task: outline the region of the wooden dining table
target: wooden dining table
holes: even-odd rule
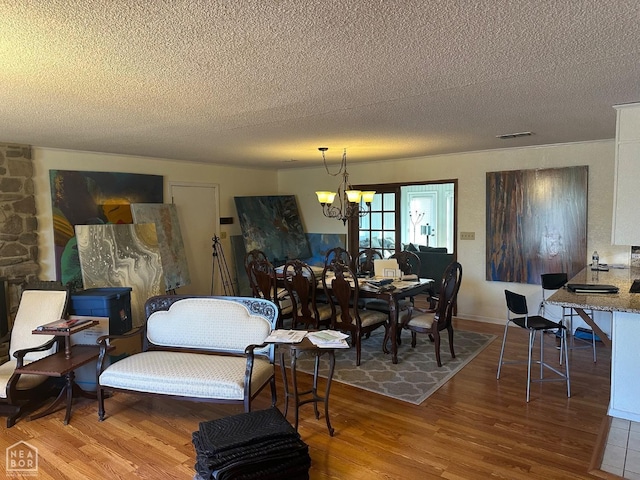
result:
[[[434,279],[400,280],[394,280],[391,285],[393,285],[394,289],[378,289],[370,286],[366,283],[366,279],[360,279],[360,283],[359,298],[371,298],[385,300],[389,305],[389,320],[390,324],[389,333],[389,337],[391,340],[391,355],[393,364],[398,364],[397,347],[398,329],[399,323],[398,319],[399,313],[399,309],[398,304],[400,300],[427,293],[434,283]],[[385,338],[384,345],[386,351],[387,338]]]
[[[429,289],[433,287],[434,280],[421,278],[413,280],[406,280],[396,279],[392,281],[393,289],[376,288],[372,287],[367,284],[367,278],[359,278],[359,284],[360,288],[359,293],[359,298],[378,299],[386,301],[389,305],[389,323],[390,321],[389,336],[390,339],[397,339],[399,320],[398,322],[399,310],[398,304],[400,300],[427,293]],[[397,340],[391,341],[391,356],[393,365],[398,363],[397,348]],[[277,281],[280,288],[284,286],[282,279],[282,273],[276,270]],[[322,284],[318,274],[316,274],[319,284],[320,290],[322,290]],[[385,353],[387,353],[386,346],[388,338],[385,338],[384,345]]]

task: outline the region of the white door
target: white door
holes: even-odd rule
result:
[[[213,247],[213,238],[219,236],[219,186],[215,184],[169,182],[171,202],[176,205],[191,281],[191,285],[180,287],[176,293],[192,295],[212,295]]]

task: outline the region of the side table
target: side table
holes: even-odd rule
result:
[[[297,431],[299,420],[299,407],[310,402],[314,404],[315,419],[319,419],[318,402],[324,402],[324,413],[327,426],[330,436],[334,435],[334,429],[331,425],[329,417],[329,398],[330,388],[335,366],[335,348],[321,348],[313,344],[306,336],[302,342],[294,344],[287,344],[283,343],[278,345],[280,352],[280,363],[283,377],[285,405],[284,408],[284,416],[287,417],[288,407],[288,401],[289,397],[293,397],[295,410],[295,427]],[[298,391],[296,365],[298,356],[308,354],[315,356],[313,380],[313,384],[311,389],[303,391]],[[318,374],[320,357],[325,354],[329,356],[329,370],[325,390],[324,397],[318,396]],[[285,363],[285,351],[289,351],[292,382],[292,392],[289,392]],[[299,398],[304,396],[308,398]]]
[[[54,412],[59,404],[66,398],[66,413],[64,421],[65,426],[69,423],[71,414],[72,401],[74,394],[85,396],[89,398],[96,398],[95,396],[81,389],[74,381],[74,370],[94,360],[98,359],[100,350],[98,345],[71,345],[68,350],[61,351],[28,364],[15,370],[15,373],[43,375],[51,377],[65,377],[65,384],[56,398],[46,409],[30,416],[30,420],[37,419]]]

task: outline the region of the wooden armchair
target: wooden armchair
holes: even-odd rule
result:
[[[341,247],[336,247],[329,250],[325,255],[324,264],[325,266],[332,263],[337,262],[341,263],[348,266],[352,266],[352,258],[349,252]]]
[[[440,331],[447,329],[451,355],[455,359],[452,319],[453,312],[462,278],[462,268],[460,263],[456,262],[452,262],[445,271],[440,287],[438,297],[438,302],[435,310],[430,309],[414,316],[415,309],[410,316],[405,317],[401,324],[402,329],[410,330],[412,337],[411,345],[414,349],[416,345],[416,333],[426,333],[434,344],[438,367],[442,366],[440,354]]]
[[[247,266],[247,271],[254,298],[263,298],[272,301],[278,306],[279,314],[277,324],[277,328],[282,328],[284,319],[292,318],[292,302],[285,288],[282,287],[278,288],[277,278],[275,269],[271,263],[265,258],[258,258],[249,262]]]
[[[65,316],[68,299],[68,292],[65,288],[57,290],[48,288],[44,290],[25,289],[22,294],[18,310],[11,330],[1,341],[10,340],[9,355],[9,360],[0,366],[0,414],[7,415],[7,428],[13,426],[19,417],[28,411],[32,411],[48,398],[52,385],[47,381],[50,377],[38,375],[16,374],[15,369],[56,352],[59,345],[55,335],[33,335],[32,331],[41,325],[61,319]]]
[[[332,308],[326,303],[318,303],[316,297],[317,285],[317,281],[314,273],[310,266],[300,260],[291,260],[286,263],[283,270],[283,281],[292,303],[292,328],[296,328],[300,323],[307,329],[319,329],[323,326],[328,327],[331,323]]]
[[[358,280],[350,266],[338,262],[333,262],[324,267],[322,279],[324,290],[332,310],[332,321],[331,328],[350,333],[352,342],[356,349],[356,365],[360,365],[361,359],[361,342],[363,337],[380,327],[385,327],[385,340],[388,335],[389,325],[387,313],[374,310],[358,308],[359,290]],[[386,349],[383,340],[382,350]]]
[[[361,250],[355,258],[355,262],[354,269],[358,275],[363,275],[374,276],[374,260],[383,258],[381,253],[379,250],[372,248],[368,248]]]

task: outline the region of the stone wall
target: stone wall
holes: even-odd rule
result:
[[[22,283],[37,281],[39,272],[37,226],[33,177],[32,151],[30,146],[24,145],[0,143],[0,278],[6,280],[8,287],[8,300],[11,317],[17,308]]]

